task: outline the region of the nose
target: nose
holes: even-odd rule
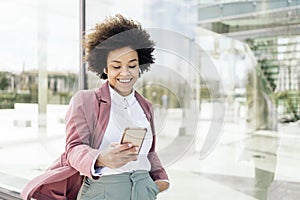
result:
[[[129,67],[125,66],[124,65],[121,69],[120,75],[121,74],[122,75],[126,75],[130,74],[130,72]]]

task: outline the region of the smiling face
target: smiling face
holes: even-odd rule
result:
[[[128,95],[132,92],[133,86],[139,77],[139,67],[138,56],[137,52],[129,47],[126,47],[118,49],[109,52],[107,59],[107,71],[106,71],[108,78],[109,83],[111,87],[121,95],[123,96],[127,96]]]

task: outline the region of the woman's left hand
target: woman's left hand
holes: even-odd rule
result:
[[[169,183],[165,181],[159,180],[155,181],[155,182],[158,187],[160,192],[164,191],[164,190],[168,189],[169,185]]]

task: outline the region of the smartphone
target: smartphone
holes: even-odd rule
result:
[[[132,145],[138,147],[138,152],[140,151],[140,147],[142,146],[147,130],[148,129],[144,128],[137,127],[135,128],[125,128],[122,138],[121,143],[122,144],[128,143],[132,143]]]

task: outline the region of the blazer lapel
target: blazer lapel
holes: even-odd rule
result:
[[[110,113],[111,102],[111,98],[110,96],[108,82],[105,82],[100,88],[96,89],[96,93],[98,102],[98,108],[97,113],[96,124],[94,132],[94,137],[93,144],[92,144],[94,148],[98,148],[100,145],[102,140],[109,121]]]

